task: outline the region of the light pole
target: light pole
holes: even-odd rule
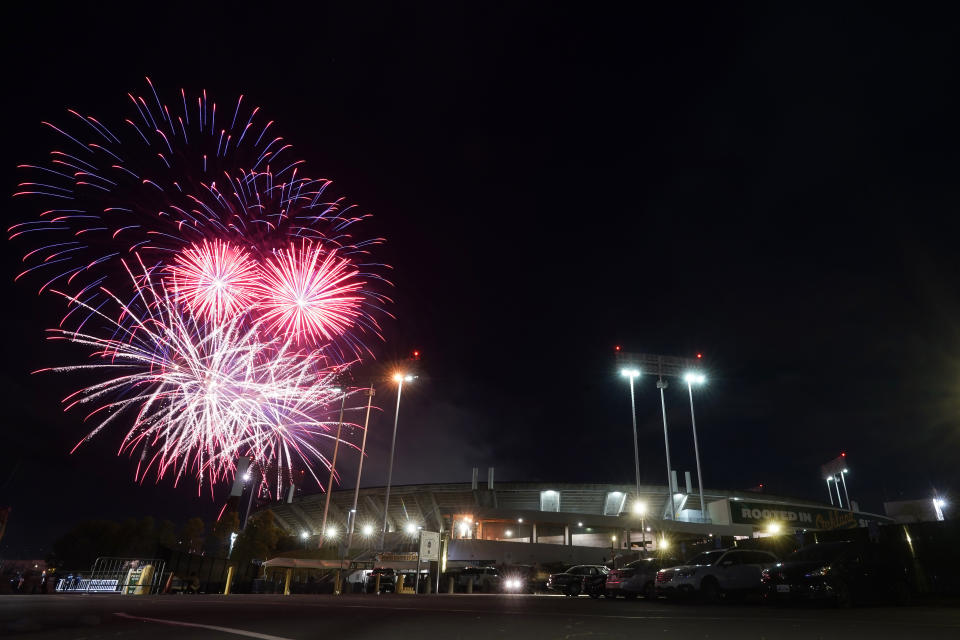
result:
[[[833,482],[835,486],[838,500],[838,504],[841,509],[844,508],[843,499],[840,493],[840,482],[837,478],[836,474],[830,478]]]
[[[834,503],[832,496],[832,490],[830,484],[831,480],[830,476],[826,477],[826,483],[828,491],[828,496],[830,501],[831,507],[832,505],[833,507]]]
[[[706,520],[705,504],[701,468],[699,455],[697,435],[692,392],[692,384],[702,384],[706,381],[704,374],[689,373],[684,376],[684,380],[687,381],[690,404],[691,416],[696,463],[700,497],[701,515],[701,520]]]
[[[840,475],[844,490],[844,494],[847,504],[848,509],[852,512],[853,511],[851,502],[850,501],[845,480],[845,476],[848,472],[848,469],[844,468],[839,475]]]
[[[621,370],[621,375],[629,379],[633,432],[633,439],[635,458],[636,499],[640,500],[640,473],[638,447],[638,438],[635,400],[634,381],[640,374],[640,370],[634,368],[628,369],[626,368]]]
[[[388,479],[385,496],[383,525],[381,533],[380,544],[380,549],[383,549],[385,535],[387,526],[389,502],[392,479],[392,472],[399,411],[403,383],[412,381],[415,377],[408,374],[398,373],[393,376],[393,380],[398,383],[397,392],[397,401],[395,411],[395,415],[388,468]]]
[[[367,435],[372,402],[375,392],[372,386],[368,390],[368,401],[364,425],[357,478],[351,511],[348,515],[349,522],[348,525],[347,550],[351,547],[354,532],[362,470],[365,453],[365,446]]]
[[[670,519],[674,520],[676,516],[676,511],[675,500],[672,481],[672,470],[670,458],[667,422],[665,407],[664,390],[669,385],[661,378],[657,381],[657,386],[660,391],[663,423],[664,428],[665,446],[667,469],[667,484],[668,494],[671,506]]]
[[[320,536],[318,548],[322,548],[325,541],[327,528],[326,527],[328,512],[331,496],[339,445],[341,439],[345,402],[347,395],[346,389],[343,389],[335,445],[330,468],[330,475],[328,483],[322,520]]]

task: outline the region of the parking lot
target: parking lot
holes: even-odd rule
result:
[[[960,609],[953,603],[918,604],[896,608],[878,606],[842,610],[827,606],[767,606],[754,602],[713,605],[636,600],[576,598],[545,595],[370,595],[346,596],[169,596],[61,595],[0,597],[0,636],[34,638],[231,638],[250,637],[273,640],[325,637],[456,638],[524,637],[539,638],[634,638],[646,633],[662,637],[687,638],[956,638],[960,633]]]

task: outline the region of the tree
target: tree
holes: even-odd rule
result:
[[[116,555],[119,527],[118,523],[108,520],[83,520],[53,543],[53,555],[48,560],[57,567],[71,571],[89,571],[97,557]]]
[[[203,520],[197,516],[187,521],[181,531],[180,540],[183,548],[190,553],[201,553],[203,549],[205,526]]]
[[[177,540],[175,524],[169,520],[162,520],[157,530],[156,536],[158,544],[164,547],[171,548],[175,548]]]
[[[264,511],[248,519],[247,525],[238,536],[235,542],[232,557],[240,563],[247,563],[253,560],[267,560],[274,552],[278,542],[283,533],[281,529],[275,524],[273,513],[269,511]]]
[[[147,516],[138,520],[134,518],[128,518],[119,525],[115,554],[124,557],[138,557],[142,558],[153,557],[156,553],[157,542],[154,518]]]
[[[213,536],[216,542],[216,551],[224,556],[228,554],[231,535],[239,529],[239,517],[237,511],[227,511],[222,514],[220,518],[214,525],[212,531]]]

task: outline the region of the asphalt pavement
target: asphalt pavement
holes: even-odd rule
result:
[[[220,639],[258,638],[262,640],[329,639],[430,640],[513,638],[540,640],[551,638],[805,638],[960,638],[960,607],[919,605],[903,607],[879,606],[840,610],[826,606],[769,606],[757,603],[706,605],[682,603],[613,600],[535,595],[369,595],[331,596],[221,595],[135,596],[66,594],[29,596],[0,596],[0,637],[133,640],[210,638]]]

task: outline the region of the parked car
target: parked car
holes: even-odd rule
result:
[[[604,565],[577,565],[571,567],[564,572],[550,575],[547,582],[547,588],[552,590],[559,591],[569,596],[576,596],[584,592],[592,591],[593,598],[600,596],[598,583],[605,583],[607,574],[610,570]]]
[[[786,557],[783,562],[765,570],[761,577],[765,598],[772,601],[783,600],[817,599],[832,600],[840,607],[848,607],[858,602],[869,600],[884,600],[902,604],[909,602],[911,594],[906,566],[878,545],[849,542],[833,542],[806,546]]]
[[[679,565],[679,561],[673,558],[650,557],[632,562],[619,569],[613,569],[606,576],[605,592],[608,597],[614,597],[623,596],[629,600],[641,595],[651,600],[656,597],[656,580],[657,572],[662,568]]]
[[[656,584],[657,593],[667,596],[689,596],[698,595],[709,602],[714,602],[729,594],[740,594],[761,590],[761,572],[765,569],[774,566],[778,561],[775,555],[766,551],[731,549],[709,551],[700,554],[684,565],[662,569],[657,573]]]
[[[499,591],[501,581],[498,570],[494,567],[467,567],[462,570],[457,578],[457,585],[462,589],[466,589],[469,582],[473,583],[472,591],[489,592]]]
[[[366,592],[376,592],[376,581],[378,574],[380,578],[379,592],[396,592],[397,575],[394,569],[390,568],[378,567],[373,569],[367,577],[366,584]]]

